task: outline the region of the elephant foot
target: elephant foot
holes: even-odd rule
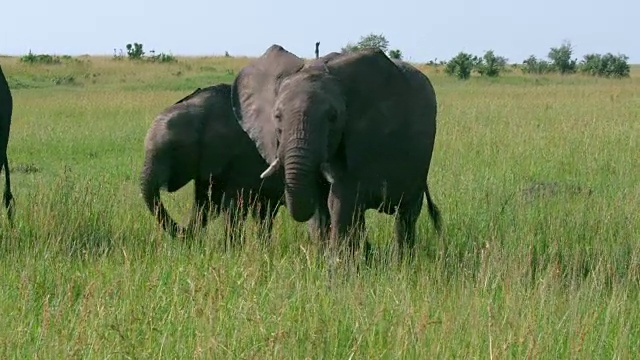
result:
[[[15,210],[15,202],[12,194],[10,191],[6,191],[3,195],[3,200],[7,213],[7,215],[10,225],[13,225],[13,221]]]

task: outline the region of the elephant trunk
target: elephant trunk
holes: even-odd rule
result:
[[[285,193],[285,197],[288,210],[295,221],[300,222],[306,222],[314,215],[317,206],[316,183],[318,171],[316,166],[317,162],[313,152],[305,139],[296,139],[288,148],[284,155]]]
[[[140,186],[144,202],[151,213],[155,215],[157,221],[162,227],[166,231],[173,237],[175,237],[180,234],[184,233],[184,229],[173,220],[164,206],[161,200],[160,193],[160,186],[157,181],[157,175],[155,173],[153,165],[149,165],[149,161],[147,159],[141,176]]]

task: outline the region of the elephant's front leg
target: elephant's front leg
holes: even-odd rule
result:
[[[319,239],[322,245],[326,245],[330,233],[331,217],[328,205],[328,200],[330,189],[330,184],[327,182],[321,182],[318,186],[318,205],[315,213],[307,223],[308,232],[312,239]]]
[[[365,255],[368,259],[370,249],[370,245],[367,239],[363,237],[365,233],[365,224],[364,209],[357,204],[357,195],[355,187],[352,188],[339,183],[334,183],[331,187],[329,198],[329,207],[331,214],[331,241],[334,245],[346,241],[350,251],[350,255],[355,255],[355,252],[359,249],[360,241],[364,240],[365,251]]]
[[[400,260],[404,256],[406,252],[412,253],[415,246],[416,228],[416,224],[422,209],[422,192],[418,195],[410,202],[401,204],[398,208],[398,212],[395,222],[395,233],[398,246]]]
[[[209,213],[212,205],[210,193],[212,182],[208,180],[196,179],[194,189],[194,203],[191,216],[187,228],[187,232],[192,235],[198,228],[203,229],[207,226]]]

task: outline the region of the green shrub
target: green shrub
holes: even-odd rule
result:
[[[342,52],[351,52],[366,48],[376,48],[386,53],[389,47],[389,42],[383,34],[375,34],[371,33],[361,37],[359,41],[355,44],[349,43],[342,48]]]
[[[477,57],[467,53],[459,52],[455,57],[448,61],[445,67],[445,73],[452,76],[455,76],[459,79],[465,80],[469,78],[473,69],[479,61]]]
[[[483,57],[479,59],[476,69],[481,76],[496,77],[503,71],[507,63],[507,58],[500,56],[496,56],[492,50],[485,52]]]
[[[161,53],[156,55],[154,50],[150,51],[151,56],[148,59],[148,61],[153,62],[167,63],[168,62],[176,62],[177,60],[173,55],[169,54]]]
[[[553,71],[553,67],[549,62],[545,60],[541,60],[537,59],[534,55],[532,55],[523,62],[521,69],[522,72],[528,74],[544,74],[549,73]]]
[[[128,56],[130,60],[141,60],[145,53],[143,50],[143,45],[140,43],[136,43],[130,44],[130,43],[126,45],[127,53]]]
[[[395,59],[402,60],[402,53],[399,49],[395,49],[393,50],[389,50],[388,55],[391,59]]]
[[[561,74],[566,74],[575,73],[577,68],[577,59],[571,59],[573,52],[572,46],[570,42],[565,42],[559,47],[555,48],[551,48],[550,52],[548,53],[548,57],[551,61],[553,68]]]
[[[32,64],[60,64],[63,60],[58,56],[54,55],[42,54],[33,54],[30,49],[28,54],[21,57],[20,60],[22,62]]]
[[[126,45],[128,59],[133,60],[144,60],[149,62],[162,63],[176,62],[177,61],[176,57],[171,54],[162,53],[156,54],[154,49],[149,52],[149,56],[145,56],[145,52],[143,48],[143,44],[139,43],[130,43]],[[122,49],[118,54],[114,48],[113,59],[116,60],[120,60],[124,59],[124,55]]]
[[[598,54],[589,54],[585,55],[583,60],[579,65],[579,69],[581,72],[589,75],[613,78],[621,78],[630,76],[630,69],[627,56],[622,54],[614,55],[611,52],[604,55]]]

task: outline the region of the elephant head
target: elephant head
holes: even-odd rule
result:
[[[269,176],[280,169],[284,169],[286,207],[294,219],[300,222],[308,221],[314,213],[319,202],[316,189],[319,179],[323,176],[330,182],[341,175],[359,155],[357,146],[350,146],[349,135],[363,124],[362,120],[376,112],[394,95],[394,90],[406,85],[406,80],[395,65],[382,51],[373,49],[352,53],[332,53],[306,64],[303,60],[278,45],[272,45],[265,53],[241,70],[233,83],[232,102],[237,117],[244,129],[254,141],[261,155],[271,164],[262,176]]]

